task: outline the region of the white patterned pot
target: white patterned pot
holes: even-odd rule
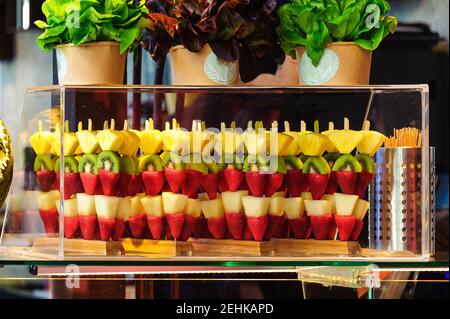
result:
[[[62,45],[56,47],[59,84],[70,85],[90,85],[113,84],[123,84],[124,78],[126,55],[125,53],[121,55],[119,51],[120,44],[118,42],[103,41],[99,42],[90,42],[78,46],[72,45]]]
[[[314,66],[306,51],[306,47],[300,47],[296,49],[298,65],[299,81],[301,85],[312,85],[310,86],[327,85],[347,86],[356,85],[369,85],[371,63],[372,55],[372,51],[366,50],[358,46],[352,42],[337,42],[331,44],[326,47],[323,55],[318,65]]]
[[[171,48],[170,53],[171,75],[173,85],[199,85],[222,86],[235,85],[239,83],[239,65],[238,61],[229,62],[220,59],[213,53],[209,45],[205,45],[199,53],[192,53],[181,45]]]

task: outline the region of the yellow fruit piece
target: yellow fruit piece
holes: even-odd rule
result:
[[[328,137],[340,154],[347,154],[351,153],[354,149],[360,142],[364,136],[360,132],[352,130],[343,130],[339,130],[330,134]]]
[[[63,149],[64,153],[63,156],[70,156],[74,155],[79,145],[78,139],[75,133],[69,131],[69,125],[67,120],[65,123],[65,131],[63,134]],[[51,149],[51,153],[57,156],[61,156],[61,133],[58,126],[52,134],[50,141],[52,146]]]
[[[272,156],[285,156],[286,149],[288,148],[291,143],[293,139],[290,135],[278,132],[278,125],[277,121],[273,121],[271,130],[266,132],[266,141],[265,143],[267,147],[266,150],[266,154],[270,154]],[[272,144],[273,140],[276,144],[274,147]]]
[[[111,121],[111,129],[108,128],[108,123],[106,120],[104,124],[104,129],[97,133],[97,141],[103,151],[114,151],[118,152],[123,143],[124,139],[122,134],[115,130],[115,122],[113,118]]]
[[[376,131],[372,131],[366,130],[368,131],[360,131],[363,137],[357,146],[357,149],[359,153],[368,154],[366,155],[374,156],[374,155],[383,144],[386,138],[384,135]]]
[[[96,153],[96,152],[99,147],[97,140],[97,133],[96,131],[92,131],[92,121],[90,118],[88,121],[88,129],[86,130],[82,130],[82,124],[80,121],[78,131],[76,132],[77,138],[78,136],[79,144],[80,148],[83,153],[88,154]]]
[[[42,126],[42,121],[38,121],[38,132],[34,134],[30,137],[30,143],[33,149],[37,155],[46,155],[50,153],[51,149],[51,145],[50,141],[52,134],[52,133],[47,131],[43,131]]]
[[[300,147],[298,143],[298,140],[299,136],[298,132],[290,131],[290,125],[288,121],[285,121],[284,124],[285,130],[283,133],[291,137],[291,139],[289,143],[288,142],[286,148],[284,151],[284,155],[281,156],[297,156],[300,152]]]
[[[120,154],[131,157],[136,155],[140,145],[140,139],[137,134],[128,129],[128,122],[126,119],[124,122],[124,126],[123,130],[118,132],[123,136],[123,141],[124,141],[121,145],[118,151],[119,153]]]
[[[179,153],[181,151],[186,150],[189,145],[189,132],[184,131],[178,128],[176,120],[174,118],[173,122],[173,126],[171,130],[170,123],[166,122],[166,128],[161,134],[161,139],[164,146],[167,151]]]
[[[236,132],[234,122],[233,122],[230,129],[225,128],[225,123],[221,123],[221,132],[214,135],[215,142],[214,147],[215,151],[221,154],[233,154],[237,152],[240,152],[244,150],[244,142],[245,144],[244,136]]]
[[[319,133],[307,133],[299,136],[299,145],[301,149],[302,153],[308,156],[322,156],[329,142],[328,137]]]
[[[205,130],[204,123],[200,122],[201,121],[194,120],[192,124],[192,129],[190,133],[189,131],[190,147],[190,153],[202,153],[203,149],[209,144],[214,137],[214,133]]]
[[[267,135],[262,125],[262,122],[255,122],[255,128],[253,128],[252,121],[249,121],[247,129],[242,133],[242,138],[246,149],[248,154],[256,155],[265,153],[267,149]]]
[[[163,145],[161,137],[161,131],[154,128],[154,124],[153,119],[150,119],[145,122],[145,130],[140,133],[140,147],[143,153],[147,155],[155,154],[161,151]]]

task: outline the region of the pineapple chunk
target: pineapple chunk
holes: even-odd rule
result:
[[[247,196],[249,192],[245,190],[240,191],[232,192],[227,191],[222,193],[222,199],[225,212],[230,213],[242,213],[244,212],[242,200],[242,197]]]
[[[78,211],[79,215],[86,216],[95,216],[96,214],[96,209],[94,196],[88,195],[84,193],[80,193],[76,195]]]
[[[55,203],[59,200],[60,196],[59,191],[55,190],[51,190],[53,191],[45,192],[38,192],[37,195],[37,203],[39,210],[42,210],[46,211],[56,209],[56,207]]]
[[[115,122],[113,118],[111,121],[111,129],[108,128],[108,123],[106,120],[104,124],[104,129],[97,133],[97,139],[98,143],[103,151],[118,151],[124,141],[123,135],[119,132],[115,130]]]
[[[382,146],[386,139],[386,136],[378,132],[374,131],[370,131],[366,130],[368,131],[360,131],[363,137],[357,146],[357,149],[359,153],[368,154],[366,155],[374,156],[378,149]]]
[[[47,131],[43,131],[43,128],[42,121],[38,121],[38,132],[34,134],[30,137],[30,143],[33,149],[37,155],[46,155],[50,153],[51,148],[50,139],[52,135],[53,134]]]
[[[161,151],[163,145],[161,136],[162,132],[154,128],[153,119],[148,119],[145,124],[145,130],[140,133],[140,145],[141,149],[144,154],[155,154]]]
[[[298,142],[303,154],[310,156],[321,156],[325,151],[329,142],[328,137],[319,133],[307,133],[299,136]]]
[[[167,214],[184,213],[184,210],[186,202],[187,196],[181,194],[177,194],[170,192],[163,192],[162,195],[164,213]]]
[[[331,213],[331,204],[329,201],[323,200],[305,200],[305,205],[306,211],[308,216],[321,216],[330,215]]]
[[[206,219],[217,218],[223,217],[224,215],[224,210],[223,203],[221,198],[217,198],[213,200],[210,200],[202,201],[202,211]]]
[[[265,198],[249,196],[245,196],[242,198],[245,214],[248,217],[262,217],[267,215],[269,206],[270,204],[270,198]]]
[[[187,198],[184,210],[185,214],[189,215],[196,218],[199,217],[200,217],[202,209],[202,201],[195,199]]]
[[[161,194],[156,196],[145,196],[141,198],[141,202],[144,209],[147,215],[150,216],[162,217],[164,215],[163,202]]]
[[[350,154],[358,144],[359,144],[363,137],[362,133],[352,130],[339,130],[330,134],[328,137],[338,151],[342,154]]]
[[[350,195],[338,193],[334,194],[336,205],[336,214],[342,216],[351,216],[354,210],[356,204],[359,198],[357,195]]]
[[[131,201],[131,205],[130,210],[129,217],[134,217],[138,215],[145,214],[145,211],[141,200],[144,196],[144,194],[136,194],[138,195],[129,198]]]
[[[95,195],[94,197],[96,210],[97,212],[97,216],[100,218],[107,219],[111,220],[116,218],[119,201],[120,197],[109,196],[99,195]]]
[[[303,192],[302,191],[301,196],[303,199],[304,200],[310,200],[314,199],[312,197],[312,193],[310,192]]]
[[[140,139],[138,135],[132,131],[128,129],[128,122],[126,119],[124,122],[124,129],[118,133],[121,134],[124,142],[121,145],[118,151],[119,153],[120,154],[131,157],[136,155],[140,145]]]
[[[119,219],[126,221],[128,220],[130,214],[131,208],[131,200],[127,198],[119,198],[119,202],[118,205],[116,218]]]
[[[363,220],[368,210],[370,205],[369,202],[364,200],[358,199],[353,212],[353,216],[358,220]]]
[[[283,216],[284,214],[284,206],[285,198],[281,197],[272,197],[271,196],[270,201],[268,212],[270,215],[279,216]]]
[[[92,131],[92,121],[90,118],[88,121],[88,129],[86,130],[82,130],[82,124],[80,121],[78,130],[76,133],[77,137],[79,141],[79,146],[82,152],[86,154],[91,154],[96,152],[99,147],[97,140],[97,133],[96,131]]]
[[[165,130],[161,134],[161,139],[165,150],[178,153],[189,148],[190,139],[189,138],[189,132],[182,130],[178,128],[176,120],[174,118],[173,122],[173,126],[171,130],[170,125],[167,121]]]
[[[304,200],[300,197],[294,197],[290,198],[285,198],[284,205],[284,209],[288,219],[292,220],[297,219],[301,219],[304,215],[305,211]]]
[[[72,198],[74,199],[64,200],[64,217],[74,217],[78,216],[78,213],[77,202],[76,198]],[[60,210],[60,200],[56,200],[55,203],[56,208],[59,214],[61,213]]]
[[[330,202],[331,204],[331,210],[332,214],[335,214],[336,212],[336,202],[334,194],[333,195],[329,194],[325,194],[322,199],[322,200],[326,200]]]

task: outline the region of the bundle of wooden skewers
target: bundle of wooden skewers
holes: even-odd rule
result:
[[[394,135],[389,137],[385,140],[384,146],[388,148],[403,147],[421,147],[422,143],[422,134],[420,130],[416,128],[410,127],[407,127],[399,129],[394,129]]]

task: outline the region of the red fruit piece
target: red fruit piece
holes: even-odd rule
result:
[[[357,241],[363,228],[364,224],[363,220],[356,220],[353,229],[352,233],[350,237],[350,240],[355,241]]]
[[[226,191],[229,191],[229,188],[226,180],[224,174],[224,172],[220,172],[219,175],[218,189],[219,193],[222,193]]]
[[[104,241],[108,241],[111,237],[113,233],[115,226],[116,220],[114,219],[110,219],[98,218],[99,231],[101,240]]]
[[[327,239],[332,240],[334,240],[336,235],[337,227],[335,219],[335,215],[332,215],[332,218],[329,231],[327,237]]]
[[[282,231],[281,238],[289,238],[290,234],[290,221],[286,216],[283,225],[283,227]]]
[[[39,213],[44,225],[45,232],[48,234],[53,234],[58,232],[59,230],[59,215],[56,209],[52,209],[50,210],[39,210]]]
[[[179,239],[182,233],[185,220],[185,215],[181,213],[176,213],[174,214],[166,214],[166,218],[169,228],[171,236],[175,239]]]
[[[218,186],[219,180],[219,174],[217,173],[210,173],[206,174],[203,174],[200,184],[203,189],[208,195],[209,199],[216,199],[217,195]]]
[[[308,215],[307,217],[306,222],[306,228],[305,239],[309,239],[310,238],[312,233],[312,228],[311,219]]]
[[[55,181],[56,175],[54,171],[44,170],[37,170],[36,173],[37,179],[42,191],[47,192],[51,190]]]
[[[80,228],[82,235],[85,240],[93,240],[96,238],[97,226],[97,217],[95,216],[83,216],[79,215],[79,222]]]
[[[79,174],[77,173],[73,173],[69,172],[71,173],[64,173],[64,198],[65,200],[70,199],[73,194],[76,194],[79,187]]]
[[[128,192],[129,186],[131,179],[132,175],[124,173],[120,173],[119,176],[119,180],[117,186],[117,196],[121,197],[125,197],[128,196]]]
[[[339,239],[342,241],[347,241],[349,240],[356,222],[356,220],[354,216],[342,216],[336,215],[335,218],[336,224],[338,229]]]
[[[306,237],[306,232],[308,221],[307,216],[303,216],[302,218],[289,220],[290,224],[290,230],[292,233],[294,238],[299,239],[305,239]]]
[[[196,222],[194,226],[192,234],[193,234],[193,237],[197,238],[201,238],[206,237],[207,227],[207,222],[204,216],[202,215],[201,215]]]
[[[65,216],[64,219],[64,233],[65,237],[69,239],[73,238],[79,227],[79,223],[78,216],[71,217]]]
[[[262,241],[264,237],[265,232],[268,226],[269,221],[268,220],[268,216],[261,216],[259,217],[247,217],[247,224],[251,233],[253,238],[257,241]]]
[[[332,194],[336,193],[337,189],[337,183],[336,172],[334,171],[333,170],[330,174],[330,176],[327,187],[326,192],[328,194]]]
[[[163,171],[145,171],[143,172],[142,173],[142,181],[144,185],[144,188],[146,195],[150,196],[154,196],[158,195],[161,191],[164,185],[165,180],[164,176],[165,176]]]
[[[225,216],[227,227],[233,239],[238,240],[242,239],[243,232],[246,226],[246,219],[245,214],[241,213],[227,212],[226,211]]]
[[[360,173],[359,172],[358,176],[355,189],[355,194],[359,196],[361,199],[364,198],[367,188],[370,184],[374,178],[375,176],[374,174],[364,171]]]
[[[126,222],[122,219],[116,219],[115,226],[114,224],[114,229],[112,235],[112,240],[116,241],[122,239],[125,232],[126,226]]]
[[[350,171],[335,171],[337,182],[341,190],[344,194],[352,195],[355,193],[355,189],[358,176],[358,173]]]
[[[136,194],[141,192],[142,186],[143,185],[142,176],[140,175],[132,175],[130,181],[128,191],[128,196],[135,196]]]
[[[158,240],[160,240],[162,236],[164,229],[164,219],[163,217],[155,216],[147,216],[147,222],[148,228],[149,228],[153,239]]]
[[[52,187],[53,190],[60,190],[60,172],[58,171],[59,172],[55,172],[55,179],[53,184]]]
[[[318,200],[322,199],[323,195],[324,195],[327,188],[329,177],[331,175],[327,174],[309,173],[307,175],[313,200]]]
[[[276,172],[278,173],[274,173],[268,174],[265,192],[266,197],[270,197],[282,187],[284,179],[284,174],[280,173]]]
[[[266,183],[268,178],[268,174],[264,174],[259,172],[246,172],[245,175],[248,186],[249,186],[249,190],[251,194],[252,195],[256,197],[261,197],[264,195],[264,191],[266,186]]]
[[[238,189],[241,190],[247,190],[248,192],[249,188],[248,185],[245,178],[244,178],[241,183]]]
[[[183,241],[187,241],[191,236],[193,230],[198,218],[194,217],[190,215],[186,215],[185,217],[185,221],[183,226],[183,230],[179,240]]]
[[[190,198],[194,198],[194,199],[198,197],[198,188],[199,188],[203,173],[193,170],[189,170],[189,169],[185,171],[186,177],[184,182],[182,186],[182,193]]]
[[[121,176],[117,173],[112,172],[104,169],[100,169],[99,172],[99,177],[102,188],[103,194],[106,196],[112,196],[114,193],[114,189],[118,182],[120,177]]]
[[[245,176],[243,172],[235,168],[227,168],[223,170],[223,175],[228,186],[229,191],[233,192],[237,191],[239,187],[244,179],[244,175]]]
[[[80,175],[81,182],[83,186],[84,192],[89,195],[95,195],[98,184],[98,175],[92,173],[88,173],[82,172]]]
[[[179,193],[186,179],[186,170],[178,170],[166,167],[164,171],[164,173],[170,189],[172,193]]]
[[[319,240],[323,240],[326,239],[329,231],[332,219],[332,215],[330,214],[331,215],[319,216],[310,216],[310,220],[313,234],[314,234],[315,238]]]
[[[242,235],[242,240],[253,240],[253,237],[248,224],[247,224]]]
[[[269,240],[272,238],[280,238],[282,237],[282,233],[285,220],[285,216],[278,216],[269,214],[268,217],[268,226],[264,236],[264,240]]]
[[[225,216],[221,216],[223,217],[215,218],[211,218],[207,219],[207,222],[208,228],[214,239],[223,239],[225,235],[226,231],[226,221]]]
[[[132,217],[129,217],[128,222],[131,232],[134,238],[140,239],[144,237],[146,229],[147,229],[147,220],[146,215],[142,213]]]
[[[95,187],[95,191],[94,195],[104,195],[103,192],[103,190],[100,182],[98,182],[96,188]]]

